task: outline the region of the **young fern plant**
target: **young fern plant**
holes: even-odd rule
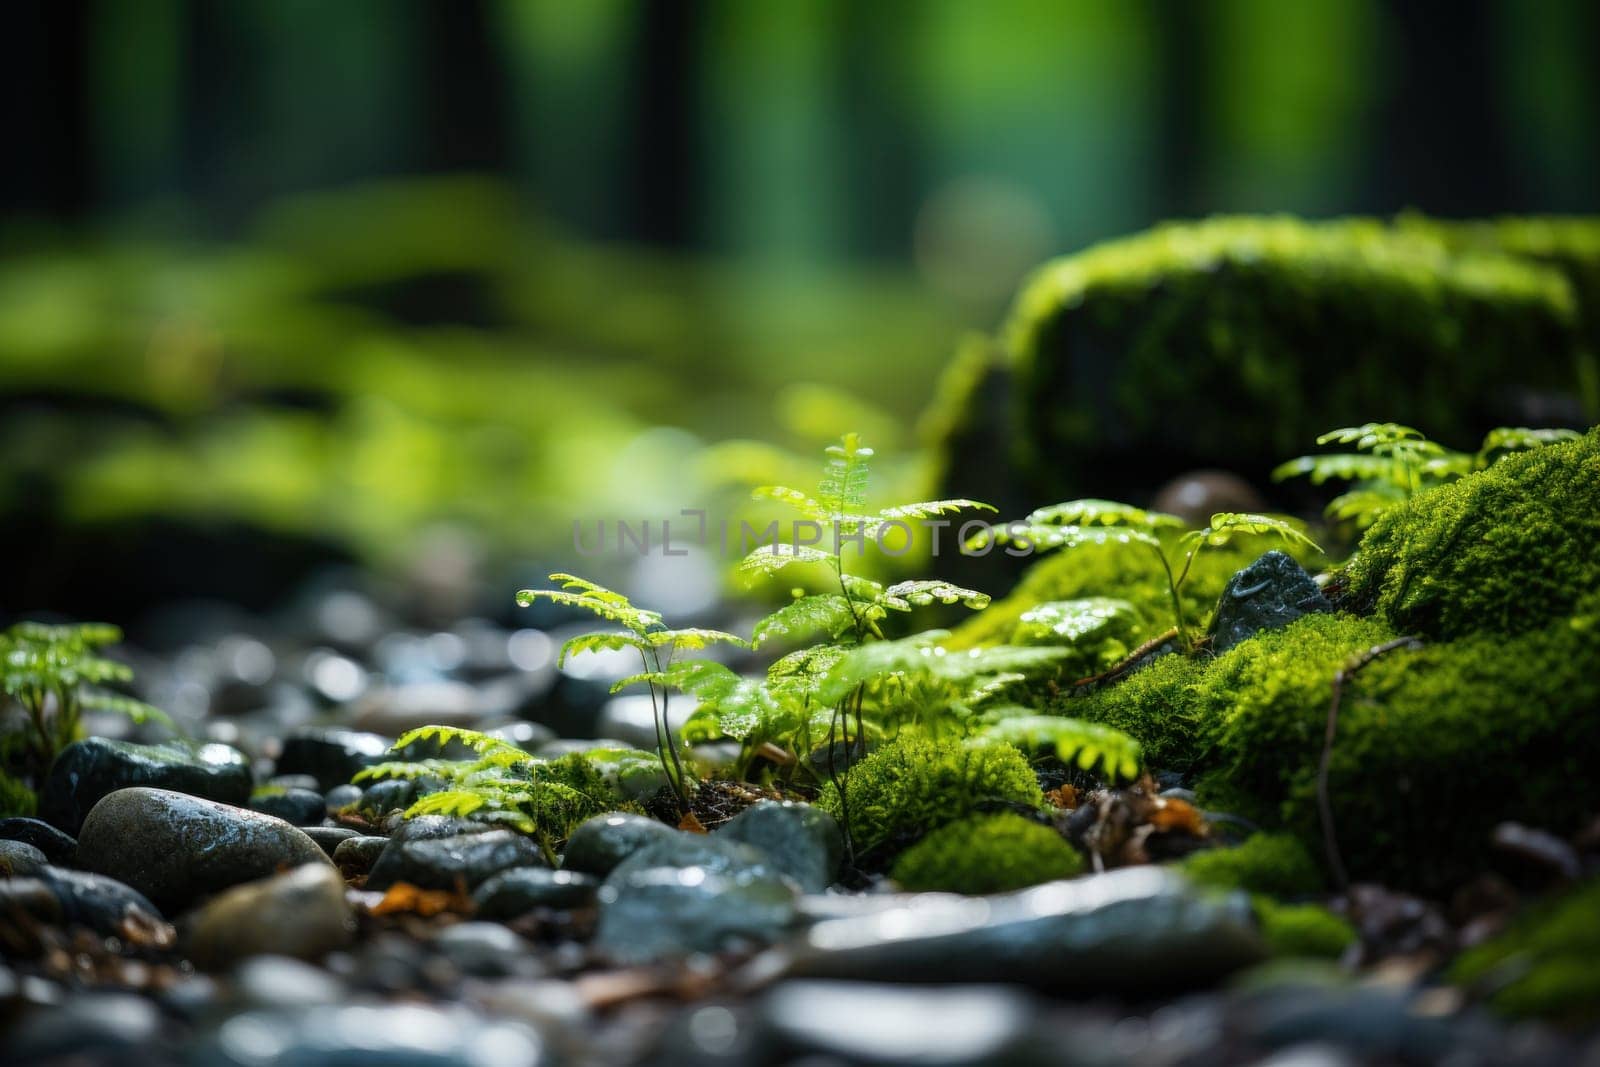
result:
[[[994,544],[1010,544],[1039,551],[1076,549],[1088,545],[1142,546],[1152,552],[1165,577],[1172,607],[1175,635],[1186,654],[1198,646],[1187,624],[1180,594],[1197,554],[1207,547],[1221,547],[1240,537],[1266,536],[1319,551],[1317,544],[1293,525],[1281,519],[1253,513],[1216,513],[1204,529],[1187,531],[1178,536],[1170,549],[1164,540],[1186,526],[1178,517],[1105,500],[1081,499],[1038,509],[1023,519],[994,526],[968,539],[966,546],[969,552],[984,549]]]
[[[52,625],[23,621],[0,633],[0,689],[24,714],[27,747],[36,771],[46,770],[60,750],[79,737],[84,710],[106,711],[122,715],[137,723],[157,720],[177,734],[176,726],[161,709],[102,687],[131,680],[134,672],[125,664],[102,656],[101,650],[122,640],[121,630],[109,624]]]
[[[648,686],[652,704],[658,752],[664,774],[683,814],[689,812],[688,781],[669,719],[670,689],[660,681],[679,649],[699,650],[721,642],[748,649],[749,643],[734,635],[717,630],[698,628],[668,629],[660,613],[634,605],[625,595],[568,573],[553,573],[549,580],[560,584],[560,589],[523,589],[516,594],[517,603],[525,608],[541,598],[563,606],[582,609],[620,626],[619,630],[587,633],[568,640],[560,651],[558,666],[576,653],[633,648],[639,655],[645,671],[613,685],[613,692],[642,681]]]
[[[1331,500],[1324,513],[1332,520],[1351,523],[1359,530],[1364,530],[1386,511],[1422,492],[1484,469],[1508,455],[1581,436],[1575,430],[1502,427],[1489,431],[1476,453],[1459,452],[1440,445],[1413,428],[1388,421],[1338,429],[1317,437],[1317,445],[1339,444],[1354,447],[1354,451],[1302,456],[1284,463],[1273,471],[1274,481],[1306,476],[1316,486],[1331,480],[1353,482],[1350,489]]]

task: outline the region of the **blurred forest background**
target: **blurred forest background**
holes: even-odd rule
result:
[[[506,609],[513,581],[563,556],[573,518],[671,516],[749,477],[808,477],[818,443],[845,428],[865,431],[902,485],[917,482],[915,421],[964,331],[993,329],[1022,276],[1044,258],[1171,218],[1237,211],[1331,215],[1419,210],[1444,217],[1595,210],[1600,150],[1600,6],[1589,0],[1294,0],[910,0],[793,2],[565,0],[44,0],[11,5],[0,45],[0,90],[10,151],[0,175],[0,538],[9,572],[0,612],[51,608],[127,621],[167,598],[208,595],[264,607],[321,563],[345,561],[439,590],[449,610]]]

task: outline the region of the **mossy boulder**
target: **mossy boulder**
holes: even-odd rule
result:
[[[1210,849],[1192,854],[1183,860],[1180,867],[1191,880],[1208,887],[1229,890],[1241,890],[1282,898],[1300,897],[1320,891],[1324,885],[1322,873],[1302,842],[1291,835],[1256,833],[1235,847]]]
[[[1351,603],[1373,610],[1396,630],[1443,639],[1480,631],[1518,633],[1569,613],[1578,601],[1600,587],[1600,428],[1577,440],[1509,456],[1488,469],[1421,495],[1382,516],[1366,534],[1345,572]]]
[[[1600,676],[1579,666],[1600,661],[1600,596],[1592,596],[1569,615],[1515,637],[1480,634],[1443,644],[1394,651],[1370,663],[1346,685],[1328,778],[1340,846],[1351,876],[1429,891],[1445,890],[1484,866],[1489,832],[1498,820],[1514,819],[1562,830],[1576,827],[1593,805],[1588,791],[1574,785],[1588,780],[1600,756]],[[1152,765],[1178,767],[1198,776],[1203,802],[1278,824],[1308,843],[1320,840],[1315,785],[1335,672],[1395,633],[1380,621],[1344,615],[1313,615],[1245,642],[1214,661],[1168,657],[1097,693],[1059,698],[1052,711],[1116,726],[1142,742]]]
[[[997,346],[966,345],[926,424],[942,433],[942,490],[1028,508],[1047,501],[1149,488],[1184,469],[1219,466],[1259,479],[1326,429],[1382,416],[1425,428],[1440,441],[1470,442],[1492,426],[1520,419],[1506,404],[1515,386],[1575,393],[1593,376],[1593,359],[1569,272],[1536,259],[1372,220],[1308,223],[1288,218],[1220,218],[1166,225],[1045,264],[1022,290]],[[971,454],[1006,456],[1004,466],[968,462]]]
[[[981,805],[1039,807],[1044,803],[1041,789],[1025,756],[1013,746],[953,740],[935,741],[918,736],[903,736],[869,754],[845,775],[843,792],[833,783],[828,783],[817,797],[817,805],[847,826],[857,854],[885,858],[933,830],[979,810]]]
[[[936,829],[900,855],[892,867],[891,875],[903,888],[913,891],[940,891],[979,895],[1012,891],[1082,873],[1083,859],[1054,829],[1012,812],[972,816]]]
[[[1600,968],[1595,965],[1600,952],[1600,879],[1585,884],[1519,918],[1502,934],[1465,952],[1455,963],[1450,976],[1454,981],[1490,990],[1489,1002],[1498,1012],[1517,1017],[1544,1017],[1575,1024],[1592,1024],[1600,1020]]]

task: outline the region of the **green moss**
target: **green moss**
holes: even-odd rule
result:
[[[1011,891],[1053,880],[1073,877],[1083,871],[1082,858],[1055,830],[1013,813],[972,816],[936,829],[903,853],[895,863],[890,874],[903,888],[913,891],[942,891],[978,895]]]
[[[1257,833],[1236,847],[1211,849],[1195,853],[1183,860],[1179,866],[1192,881],[1209,887],[1232,890],[1236,889],[1283,898],[1305,896],[1319,891],[1324,887],[1322,873],[1301,842],[1290,835]]]
[[[1568,613],[1581,596],[1600,588],[1600,430],[1591,430],[1583,439],[1509,456],[1489,469],[1422,495],[1384,515],[1368,532],[1346,571],[1353,601],[1371,606],[1397,630],[1447,638],[1481,630],[1516,633]]]
[[[1452,980],[1464,984],[1479,984],[1492,991],[1489,1002],[1498,1010],[1513,1017],[1542,1017],[1580,1024],[1600,1022],[1600,968],[1594,964],[1600,953],[1600,881],[1592,881],[1522,917],[1499,936],[1462,954],[1452,970]]]
[[[1191,689],[1204,674],[1206,660],[1169,653],[1115,683],[1086,694],[1065,696],[1051,704],[1050,711],[1115,727],[1140,743],[1148,768],[1182,772],[1195,766],[1200,754],[1198,743],[1201,723],[1197,713],[1199,705]]]
[[[1275,956],[1306,958],[1338,958],[1358,937],[1350,922],[1317,905],[1286,905],[1264,896],[1255,896],[1252,903],[1264,937]]]
[[[38,804],[37,794],[21,779],[0,769],[0,818],[17,816],[32,817],[36,815]]]
[[[847,773],[843,802],[833,782],[825,786],[816,800],[819,806],[843,821],[847,803],[849,824],[858,854],[888,849],[967,815],[986,802],[1010,803],[1036,807],[1043,803],[1042,793],[1026,757],[1012,746],[933,740],[907,735],[873,752]]]

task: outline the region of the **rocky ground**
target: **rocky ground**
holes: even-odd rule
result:
[[[135,656],[148,696],[176,712],[199,742],[149,745],[118,719],[90,723],[97,736],[68,748],[44,785],[39,819],[0,819],[0,998],[7,1062],[299,1065],[346,1063],[528,1065],[558,1063],[1181,1064],[1600,1063],[1595,1031],[1506,1021],[1444,975],[1454,952],[1495,932],[1521,897],[1600,869],[1600,833],[1567,842],[1522,826],[1502,826],[1484,876],[1456,901],[1431,902],[1366,885],[1325,900],[1359,935],[1338,960],[1275,955],[1245,894],[1207,891],[1160,860],[1240,836],[1238,822],[1193,808],[1182,781],[1148,782],[1116,793],[1049,779],[1064,833],[1139,844],[1103,853],[1128,865],[995,898],[907,892],[849,869],[838,824],[817,807],[765,799],[759,790],[714,786],[688,830],[633,812],[583,823],[554,864],[530,838],[462,817],[400,818],[414,794],[411,783],[348,784],[406,729],[433,721],[497,731],[532,752],[581,750],[585,737],[652,746],[648,704],[606,696],[608,678],[553,666],[562,633],[479,621],[437,629],[403,629],[359,591],[322,592],[291,626],[237,624],[221,629],[202,612],[161,655]]]

